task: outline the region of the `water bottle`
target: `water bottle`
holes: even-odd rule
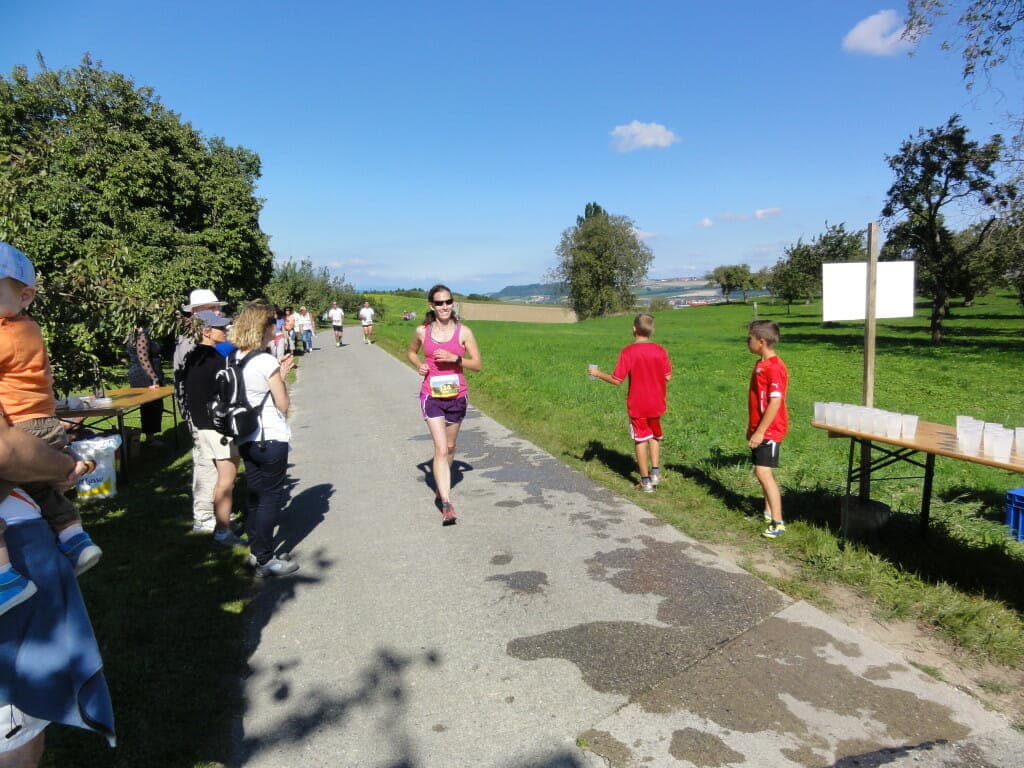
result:
[[[99,370],[98,362],[93,360],[93,377],[94,379],[93,394],[95,398],[101,398],[105,397],[105,392]]]

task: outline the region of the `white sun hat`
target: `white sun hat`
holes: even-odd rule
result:
[[[222,307],[228,303],[218,299],[214,292],[208,289],[197,289],[191,291],[188,303],[181,305],[184,312],[192,312],[194,307],[201,306],[216,305]]]

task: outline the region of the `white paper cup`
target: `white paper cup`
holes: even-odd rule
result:
[[[993,430],[989,439],[987,438],[992,445],[991,452],[992,458],[997,461],[1004,462],[1009,462],[1010,455],[1013,442],[1013,431],[1005,428],[1000,430]]]
[[[918,422],[918,416],[911,414],[901,414],[901,433],[903,438],[913,438],[916,433]]]
[[[958,432],[958,449],[965,454],[976,455],[980,453],[983,431],[980,425],[968,425]]]
[[[891,438],[896,438],[900,437],[901,425],[901,416],[897,413],[887,413],[885,419],[885,436]]]
[[[826,412],[826,403],[822,402],[814,402],[814,421],[817,423],[825,422]]]
[[[877,435],[886,435],[886,411],[879,409],[873,409],[872,416],[872,422],[870,432]]]

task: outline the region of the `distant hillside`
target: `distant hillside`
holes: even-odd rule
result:
[[[540,303],[556,303],[563,298],[557,284],[550,284],[536,283],[527,285],[507,286],[498,292],[487,294],[492,298],[500,301]]]

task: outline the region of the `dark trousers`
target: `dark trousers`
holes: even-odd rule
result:
[[[283,503],[283,489],[287,467],[288,442],[269,440],[248,442],[238,448],[245,465],[245,477],[247,488],[247,517],[246,526],[251,552],[261,565],[273,555],[273,537]]]
[[[151,435],[162,432],[163,400],[156,400],[144,404],[139,407],[142,432],[147,435]]]

